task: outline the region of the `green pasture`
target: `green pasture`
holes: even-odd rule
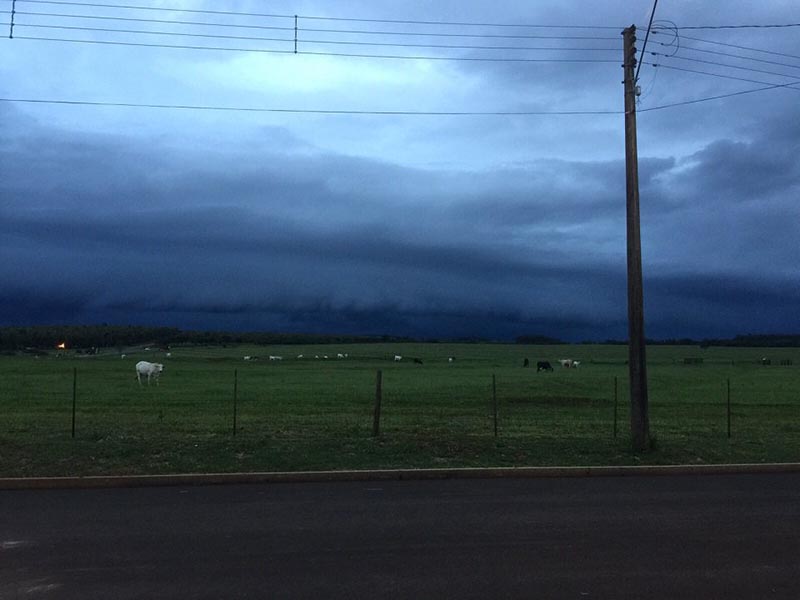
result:
[[[169,358],[161,351],[128,348],[124,360],[116,350],[93,356],[66,354],[0,356],[0,476],[157,473],[420,467],[640,464],[800,461],[800,349],[700,348],[693,346],[650,346],[648,357],[652,450],[638,456],[630,450],[626,347],[591,345],[561,346],[527,346],[507,344],[406,344],[174,347]],[[133,365],[143,359],[166,364],[159,386],[138,385]],[[373,437],[376,371],[382,370],[381,435]],[[581,360],[579,369],[562,369],[557,362],[561,357]],[[497,437],[494,433],[492,376],[496,377]],[[538,360],[550,360],[555,372],[535,372]],[[73,376],[76,371],[75,438],[72,434]],[[727,385],[730,380],[731,434],[728,438]],[[617,434],[614,438],[615,380],[617,388]],[[236,384],[236,436],[233,429],[235,380]],[[284,357],[280,362],[267,361],[270,354]],[[702,359],[702,364],[683,364],[686,359]],[[259,356],[259,361],[243,361],[244,355]]]

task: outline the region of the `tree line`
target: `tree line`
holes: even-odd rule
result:
[[[190,331],[172,327],[96,325],[50,325],[52,326],[0,327],[0,351],[19,351],[27,349],[56,349],[62,343],[66,349],[86,350],[104,348],[122,348],[138,345],[151,345],[155,347],[167,348],[173,345],[190,344],[210,345],[243,344],[275,345],[282,344],[332,344],[410,341],[410,338],[391,336],[362,336],[311,334],[294,334],[258,332]]]
[[[488,343],[494,341],[480,338],[462,338],[450,340],[432,339],[421,340],[408,337],[384,335],[370,336],[252,332],[201,331],[183,330],[173,327],[124,326],[103,324],[99,325],[51,325],[20,327],[0,327],[0,351],[19,351],[35,349],[54,350],[63,343],[67,349],[86,350],[105,348],[122,348],[139,345],[148,345],[164,348],[174,345],[188,344],[209,345],[242,344],[272,345],[374,343],[423,341],[429,343],[446,341],[464,343]],[[651,345],[680,345],[746,347],[800,347],[800,334],[746,334],[727,339],[701,339],[681,338],[646,341]],[[556,338],[542,335],[529,334],[518,336],[514,341],[519,344],[554,345],[568,343]],[[606,340],[602,342],[585,340],[584,344],[627,344],[627,340]]]

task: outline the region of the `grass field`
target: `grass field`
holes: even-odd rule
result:
[[[651,434],[655,440],[653,450],[637,456],[630,450],[626,346],[529,346],[498,344],[408,344],[319,346],[175,347],[168,359],[162,352],[128,349],[124,360],[116,352],[92,356],[0,356],[0,476],[116,474],[412,467],[643,464],[800,461],[800,349],[648,347]],[[133,365],[141,358],[166,364],[159,386],[138,386]],[[381,436],[372,437],[376,371],[383,372]],[[553,362],[553,374],[521,367],[525,358]],[[493,435],[492,374],[497,378],[498,436]],[[73,369],[77,369],[75,439],[72,434]],[[618,380],[618,436],[614,438],[614,378]],[[727,380],[731,380],[731,438],[727,436]],[[237,431],[233,436],[234,369],[237,374]],[[558,358],[580,359],[579,369],[560,369]],[[703,364],[684,365],[684,358],[703,358]],[[281,362],[268,362],[270,353],[284,356]],[[259,361],[242,361],[244,355],[259,355]],[[759,364],[764,356],[771,358],[770,367]],[[399,364],[391,359],[396,353],[405,357]],[[348,353],[348,359],[335,359],[336,353]],[[419,357],[424,365],[412,364],[411,357]]]

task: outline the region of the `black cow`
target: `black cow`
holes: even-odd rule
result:
[[[551,364],[547,361],[538,361],[537,364],[537,372],[542,371],[550,371],[552,372],[554,370]]]
[[[529,359],[527,358],[524,359],[523,367],[528,367],[529,365]]]
[[[422,365],[423,363],[423,361],[422,360],[418,358],[414,358],[413,361],[415,364],[419,364]]]

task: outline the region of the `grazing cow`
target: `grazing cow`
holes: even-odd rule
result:
[[[414,358],[413,360],[414,364],[418,364],[422,365],[423,363],[423,361],[422,360],[418,358]]]
[[[344,357],[345,356],[341,353],[337,353],[337,358],[339,359],[343,359]]]
[[[573,360],[572,364],[572,368],[578,368],[580,364],[580,361],[574,360]]]
[[[125,359],[126,358],[126,354],[121,354],[121,359]]]
[[[298,356],[297,354],[297,359],[303,359],[304,357],[304,355],[303,354],[299,354]]]
[[[571,368],[572,366],[572,359],[560,359],[559,362],[563,368]]]
[[[538,361],[537,364],[537,372],[542,371],[553,371],[553,368],[549,361]]]
[[[455,361],[455,357],[451,356],[449,357],[448,358],[448,363],[453,363]]]
[[[528,358],[525,358],[523,363],[523,367],[528,367],[530,363]]]
[[[394,357],[394,361],[396,362],[400,362],[402,360],[402,356],[398,355],[395,355]]]
[[[283,360],[282,356],[278,356],[270,355],[269,358],[270,361],[279,361]]]
[[[147,361],[139,361],[135,367],[136,369],[137,379],[140,385],[142,384],[141,377],[146,374],[149,386],[151,378],[155,378],[158,385],[160,375],[163,370],[163,364],[157,363],[151,363]]]
[[[245,361],[249,361],[253,358],[249,355],[247,355],[243,357],[244,362]]]

